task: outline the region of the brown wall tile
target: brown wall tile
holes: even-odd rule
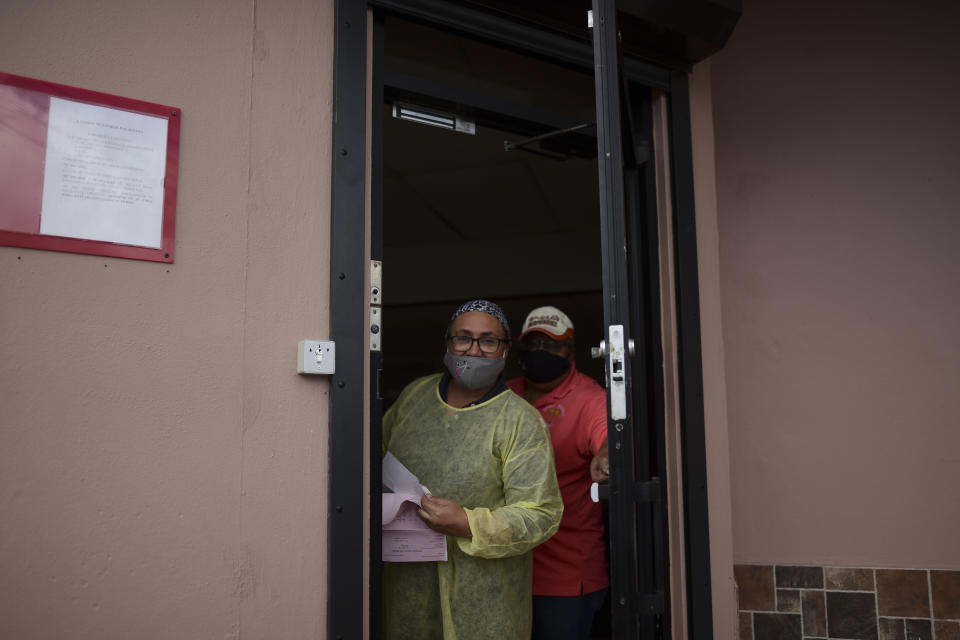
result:
[[[930,617],[930,605],[927,572],[923,570],[876,570],[877,590],[877,601],[880,615],[885,616],[914,617]]]
[[[960,621],[934,620],[934,631],[936,640],[960,640]]]
[[[806,637],[814,636],[819,637],[826,637],[827,633],[826,622],[826,608],[824,591],[812,590],[810,591],[803,591],[801,596],[802,606],[802,612],[803,632]]]
[[[874,590],[874,578],[872,569],[844,568],[827,567],[823,569],[826,588],[833,590],[845,590],[870,591]]]
[[[735,580],[738,588],[738,606],[740,610],[775,611],[775,596],[773,567],[768,565],[734,565]]]
[[[789,589],[776,589],[777,601],[777,611],[782,612],[791,612],[798,613],[801,611],[800,604],[800,591]]]
[[[801,640],[805,638],[843,638],[855,640],[960,640],[960,571],[888,569],[798,566],[736,565],[734,569],[738,589],[739,623],[739,640]]]
[[[745,612],[739,612],[739,640],[753,640],[752,619],[752,614]]]
[[[906,640],[933,640],[932,634],[931,621],[928,619],[923,620],[917,619],[908,619],[905,621],[906,635]]]
[[[754,613],[754,640],[802,640],[801,623],[800,616],[796,614],[764,613]]]
[[[799,566],[782,566],[778,565],[776,568],[776,586],[779,588],[823,588],[823,567]]]
[[[934,618],[960,619],[960,571],[949,571],[931,570],[930,576],[933,604],[933,614]]]
[[[905,640],[905,631],[904,620],[899,618],[879,618],[879,640]]]
[[[835,638],[874,640],[878,638],[877,618],[875,601],[873,593],[843,592],[827,592],[827,616],[829,636]]]

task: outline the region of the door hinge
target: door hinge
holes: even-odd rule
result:
[[[380,352],[382,341],[382,263],[378,260],[371,260],[370,267],[370,303],[369,332],[370,350],[373,352]]]

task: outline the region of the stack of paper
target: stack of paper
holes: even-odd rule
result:
[[[429,494],[427,488],[420,485],[418,478],[402,465],[389,451],[382,461],[383,485],[394,493],[382,493],[382,560],[392,562],[447,561],[446,536],[431,529],[423,522],[417,514],[422,496]]]

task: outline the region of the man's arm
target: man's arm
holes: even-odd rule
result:
[[[590,471],[591,479],[595,482],[601,483],[609,481],[609,468],[608,445],[607,440],[604,441],[600,448],[591,461],[590,466]]]

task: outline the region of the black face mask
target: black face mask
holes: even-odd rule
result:
[[[524,375],[531,381],[538,384],[552,381],[564,375],[570,368],[569,360],[558,355],[542,350],[525,351],[520,354],[519,363]]]

